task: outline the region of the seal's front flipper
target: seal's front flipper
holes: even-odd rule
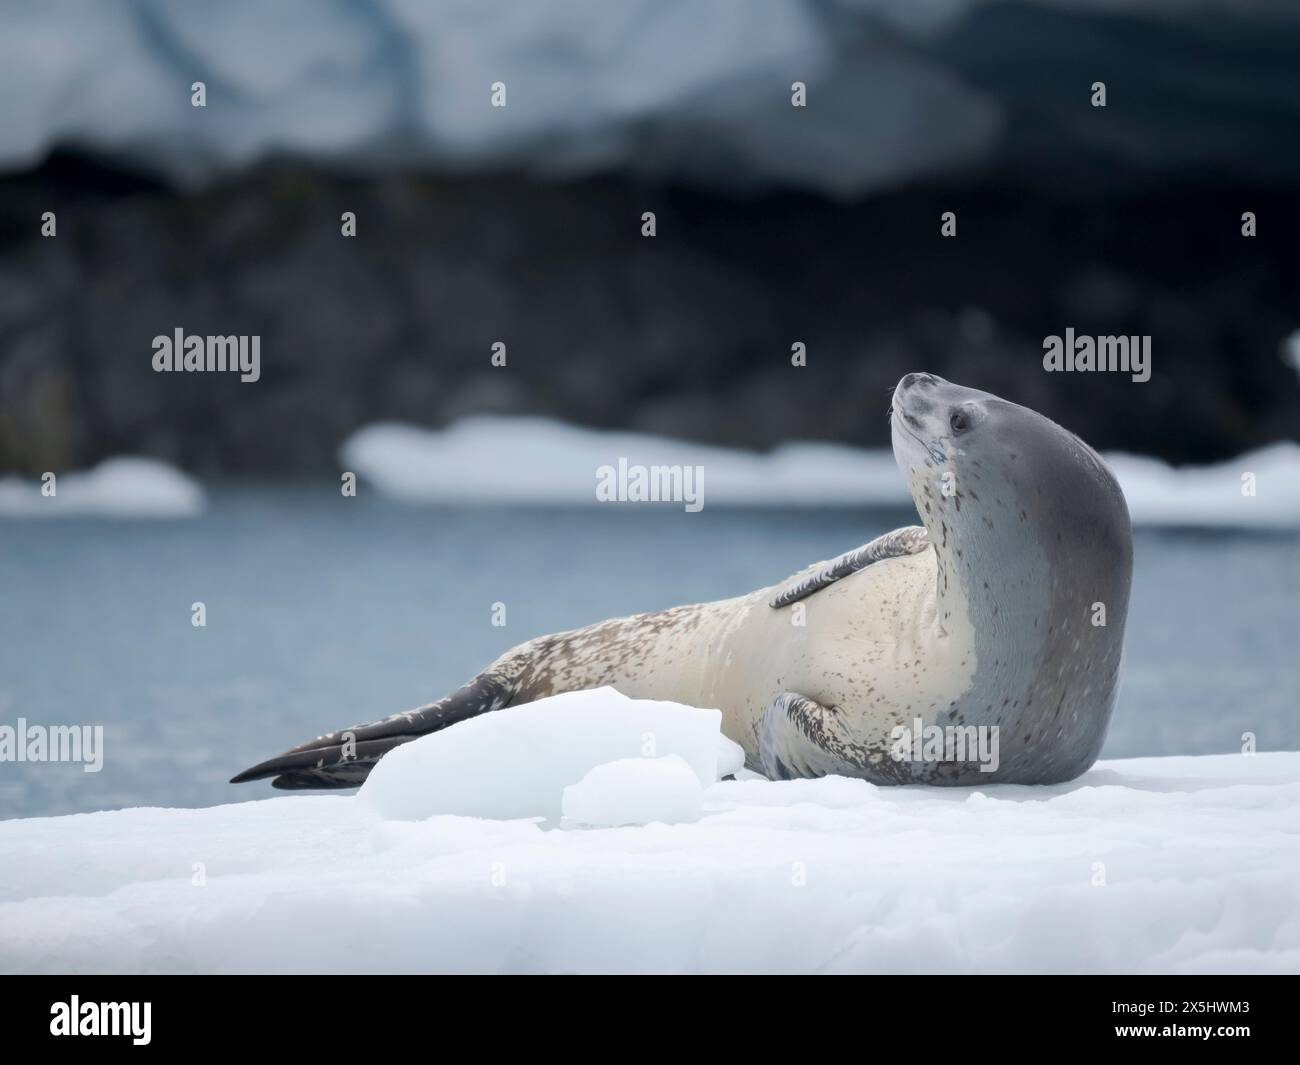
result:
[[[775,697],[767,708],[759,733],[759,768],[771,780],[817,777],[833,774],[863,776],[867,753],[863,747],[851,741],[838,711],[797,693],[785,692]]]
[[[827,562],[820,563],[789,579],[769,604],[773,608],[780,608],[805,598],[833,583],[874,563],[890,558],[919,553],[931,545],[924,526],[909,526],[886,533],[864,545]]]
[[[451,695],[426,706],[396,714],[376,722],[330,733],[299,745],[232,778],[231,784],[273,777],[273,786],[284,789],[333,789],[359,786],[382,755],[396,746],[478,715],[508,706],[518,690],[517,680],[499,672],[489,671],[481,674]]]

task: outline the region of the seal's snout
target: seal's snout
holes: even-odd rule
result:
[[[926,372],[910,372],[901,378],[897,386],[897,391],[905,391],[915,387],[923,388],[930,387],[943,383],[943,379],[933,374]]]
[[[941,378],[928,372],[913,372],[904,375],[897,384],[893,396],[893,409],[912,423],[914,428],[919,428],[914,416],[926,414],[932,409],[935,389],[947,383]]]
[[[922,428],[917,418],[930,412],[933,407],[934,390],[945,381],[933,374],[922,372],[914,372],[903,375],[894,391],[892,407],[895,414],[902,417],[914,429]]]

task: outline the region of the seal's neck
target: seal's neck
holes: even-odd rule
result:
[[[1109,670],[1122,637],[1131,571],[1131,536],[1122,498],[1100,459],[1088,450],[1075,452],[1068,467],[1061,456],[1035,454],[1025,449],[1008,466],[1022,477],[1009,476],[1002,466],[968,460],[958,476],[941,465],[917,471],[908,479],[937,556],[935,625],[941,637],[967,623],[972,629],[982,684],[1001,693],[1024,691],[1046,672],[1053,674],[1092,662]]]
[[[967,476],[959,482],[945,467],[928,467],[908,475],[911,488],[937,558],[934,629],[941,639],[970,631],[983,659],[991,646],[999,649],[989,661],[979,661],[983,671],[994,670],[1009,686],[1027,679],[1033,668],[1033,649],[1039,645],[1051,623],[1051,562],[1041,541],[1042,531],[1004,486]]]

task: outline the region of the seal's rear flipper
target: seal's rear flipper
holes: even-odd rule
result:
[[[358,787],[363,783],[377,759],[365,762],[352,762],[319,769],[283,772],[272,780],[272,787],[284,790],[308,790]]]
[[[232,778],[232,784],[274,777],[273,786],[283,789],[333,789],[359,786],[382,756],[394,747],[475,716],[508,706],[517,691],[517,682],[503,673],[489,671],[481,674],[457,691],[437,702],[371,723],[330,733],[292,748],[281,755],[252,767]]]

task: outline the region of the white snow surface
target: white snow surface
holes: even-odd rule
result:
[[[11,972],[1041,972],[1300,972],[1300,752],[1104,761],[1073,783],[1049,787],[883,788],[841,777],[785,782],[747,779],[704,786],[696,821],[591,829],[539,818],[494,819],[442,813],[416,820],[391,820],[373,803],[354,796],[284,797],[203,809],[137,809],[0,822],[0,971]],[[650,782],[641,797],[621,760],[578,776],[601,819],[615,819],[616,807],[701,787],[698,765],[664,790],[663,759],[642,759]],[[548,745],[530,753],[540,761],[590,741],[570,730],[613,704],[588,694],[551,707],[555,726]],[[499,735],[484,733],[462,752],[486,794],[519,768],[522,746],[498,751]],[[644,714],[648,732],[663,727],[663,704],[633,705],[624,716]]]
[[[640,433],[586,429],[542,418],[478,416],[460,420],[444,430],[426,430],[398,423],[378,423],[357,431],[342,444],[340,462],[388,497],[411,503],[484,502],[569,505],[596,504],[597,471],[626,459],[629,466],[698,467],[703,505],[805,506],[908,505],[910,498],[891,452],[820,443],[787,443],[766,454],[712,446]],[[1174,468],[1156,459],[1119,453],[1104,456],[1123,488],[1134,524],[1267,528],[1300,528],[1300,444],[1278,443],[1211,466]],[[683,503],[611,503],[606,505],[683,507]],[[1243,494],[1243,474],[1254,474],[1254,495]]]
[[[168,464],[152,459],[136,457],[117,457],[106,460],[88,471],[57,474],[54,495],[43,495],[41,482],[12,477],[0,478],[0,518],[65,517],[104,516],[108,517],[181,518],[199,515],[206,507],[206,494],[197,482]]]

